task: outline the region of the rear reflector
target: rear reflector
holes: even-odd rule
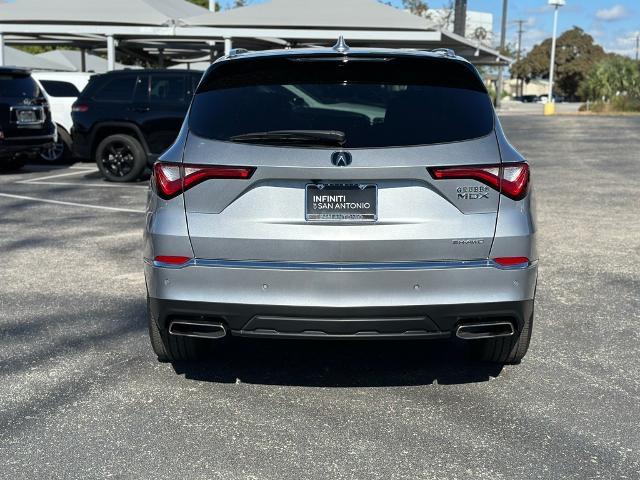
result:
[[[520,265],[529,264],[529,258],[525,257],[499,257],[492,260],[500,266],[513,266]]]
[[[520,200],[525,197],[528,191],[529,181],[529,168],[527,163],[517,163],[513,164],[481,166],[432,167],[428,169],[431,175],[435,179],[469,179],[478,181],[487,185],[506,196],[514,200]]]
[[[155,189],[159,196],[165,199],[170,199],[180,194],[198,184],[210,179],[250,179],[256,168],[254,167],[215,166],[172,163],[168,162],[155,162],[154,167]]]
[[[162,255],[160,256],[156,256],[154,260],[157,262],[166,264],[175,265],[181,265],[187,263],[192,258],[184,256],[170,256]]]

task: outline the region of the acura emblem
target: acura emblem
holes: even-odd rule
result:
[[[350,153],[343,151],[335,152],[331,155],[331,161],[333,165],[340,167],[344,167],[350,165],[352,162],[352,157]]]

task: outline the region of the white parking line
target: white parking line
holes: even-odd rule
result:
[[[0,197],[10,198],[38,202],[71,206],[87,208],[121,212],[136,213],[144,213],[144,210],[139,210],[114,207],[103,206],[86,204],[71,202],[60,201],[56,200],[44,199],[19,195],[0,193]]]
[[[80,167],[69,167],[76,171],[53,175],[17,181],[14,183],[21,184],[54,185],[57,186],[71,186],[89,188],[121,188],[146,189],[149,187],[142,185],[130,185],[102,183],[103,184],[91,183],[52,182],[43,180],[47,180],[76,175],[81,175],[90,172],[98,172],[98,169],[94,168]]]
[[[73,186],[83,188],[91,188],[95,187],[100,188],[118,188],[141,189],[147,189],[147,186],[132,185],[114,184],[110,184],[106,183],[104,184],[82,183],[63,182],[33,181],[23,181],[21,182],[15,182],[17,183],[37,185],[43,185],[66,186]]]
[[[22,180],[15,183],[32,183],[44,180],[52,179],[57,178],[84,174],[88,170],[79,170],[70,172],[42,177],[38,177],[33,179]]]

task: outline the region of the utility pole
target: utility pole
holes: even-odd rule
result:
[[[500,54],[504,51],[506,39],[507,18],[508,6],[508,0],[503,0],[503,5],[501,25],[500,50]],[[496,92],[496,98],[495,105],[498,109],[501,105],[501,100],[503,89],[503,66],[501,63],[499,66],[498,78]]]
[[[518,25],[518,50],[516,53],[516,62],[519,62],[522,57],[522,35],[524,31],[523,25],[525,24],[525,20],[515,20]],[[519,78],[515,80],[517,82],[516,86],[516,90],[520,96],[524,95],[524,78]]]

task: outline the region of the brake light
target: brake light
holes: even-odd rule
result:
[[[529,183],[529,168],[527,163],[517,163],[515,164],[480,166],[433,167],[428,169],[431,175],[435,179],[470,179],[478,181],[487,185],[506,196],[514,200],[520,200],[525,197],[528,191]]]
[[[170,199],[186,191],[196,185],[210,179],[250,179],[256,169],[254,167],[216,166],[171,163],[167,162],[156,162],[154,165],[155,188],[159,196],[165,199]]]
[[[89,106],[85,104],[80,104],[74,103],[72,106],[71,111],[74,112],[82,112],[80,113],[86,112],[89,110]]]

